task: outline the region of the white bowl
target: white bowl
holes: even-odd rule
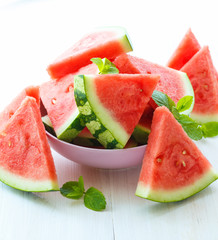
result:
[[[121,149],[114,149],[116,150],[108,149],[99,149],[93,148],[83,147],[65,142],[58,139],[54,136],[47,132],[46,132],[49,142],[52,148],[57,152],[63,156],[79,164],[85,165],[97,168],[110,169],[117,169],[135,167],[142,163],[142,162],[146,147],[146,145],[131,148]]]

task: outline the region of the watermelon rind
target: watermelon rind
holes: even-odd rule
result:
[[[82,119],[82,115],[80,113],[78,109],[76,109],[71,115],[65,123],[59,128],[55,130],[58,139],[68,142],[71,142],[81,131],[85,126],[85,125]]]
[[[192,112],[190,116],[191,116],[192,119],[200,123],[214,122],[218,122],[218,113],[211,114],[207,113],[207,114],[202,113],[202,114],[200,113]]]
[[[53,126],[49,117],[47,116],[49,115],[46,115],[42,117],[42,121],[45,127],[46,131],[47,131],[53,135],[56,136],[56,134],[54,130]]]
[[[102,106],[100,102],[96,96],[96,92],[94,87],[92,83],[92,76],[77,75],[74,79],[74,93],[77,106],[79,110],[82,115],[87,127],[90,131],[93,136],[98,139],[99,142],[106,148],[123,148],[129,138],[128,134],[126,132],[120,124],[116,123],[112,118],[108,111]],[[112,129],[113,133],[107,129],[108,123],[111,130]],[[96,115],[97,112],[98,118]]]
[[[118,40],[123,48],[124,52],[129,52],[133,51],[133,49],[131,41],[126,29],[124,27],[118,26],[108,26],[106,27],[100,27],[95,29],[95,31],[100,31],[98,32],[105,31],[112,31],[117,33],[117,38],[120,40]]]
[[[29,192],[41,192],[54,191],[58,191],[59,189],[59,187],[57,181],[45,180],[44,182],[43,180],[37,181],[31,180],[15,174],[9,172],[2,168],[0,168],[0,180],[7,185],[16,189]]]
[[[184,92],[185,93],[184,96],[191,96],[193,97],[193,101],[192,104],[189,109],[186,110],[181,113],[184,114],[189,115],[192,111],[194,106],[195,100],[194,91],[190,81],[186,73],[178,71],[181,76],[181,81],[183,82]]]
[[[132,134],[133,137],[138,144],[142,145],[147,144],[148,138],[149,135],[151,130],[150,129],[143,126],[139,124],[135,127],[135,128]]]
[[[179,189],[168,190],[160,189],[153,189],[149,186],[144,184],[143,182],[139,182],[136,191],[136,196],[157,202],[174,202],[183,200],[199,192],[204,189],[213,182],[218,179],[218,174],[214,171],[213,167],[206,172],[206,173],[193,183],[187,186],[179,188]]]

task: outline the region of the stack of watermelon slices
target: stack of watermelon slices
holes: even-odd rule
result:
[[[189,29],[175,51],[168,62],[168,66],[172,68],[177,69],[186,73],[187,73],[193,87],[195,96],[195,103],[194,108],[190,116],[197,121],[202,123],[214,121],[218,122],[218,74],[214,66],[208,46],[201,47],[193,32]]]
[[[132,137],[140,144],[144,144],[148,141],[147,151],[144,158],[136,194],[155,201],[165,202],[182,200],[198,192],[217,179],[217,175],[208,161],[200,152],[184,131],[181,126],[166,108],[157,106],[151,97],[154,90],[158,90],[168,94],[176,103],[181,98],[188,95],[194,96],[193,88],[186,73],[170,67],[162,66],[128,54],[132,49],[127,33],[123,28],[105,28],[83,37],[80,41],[50,64],[47,69],[51,79],[40,86],[40,97],[48,115],[42,119],[45,125],[58,138],[67,142],[76,143],[79,138],[86,138],[98,141],[97,148],[100,144],[105,148],[124,148]],[[19,103],[11,105],[12,111],[3,111],[6,120],[1,122],[0,145],[1,143],[0,179],[8,185],[26,191],[45,191],[58,189],[57,178],[54,164],[41,120],[40,109],[35,102],[39,102],[39,93],[31,95],[33,91],[23,91],[27,96],[29,93],[32,97],[24,96]],[[186,63],[181,70],[188,69],[188,64],[192,61],[197,64],[195,58],[201,51],[189,32],[182,47],[194,45],[192,53],[182,52],[174,55],[174,62],[181,60]],[[105,57],[112,61],[119,70],[119,74],[98,74],[98,68],[89,59]],[[208,59],[208,48],[203,48],[201,56],[210,68],[206,72],[211,76],[218,75]],[[191,114],[192,106],[183,114]],[[19,143],[20,151],[13,147],[22,139]],[[19,129],[15,134],[11,129]],[[216,84],[212,80],[207,84]],[[181,68],[181,63],[177,65]]]

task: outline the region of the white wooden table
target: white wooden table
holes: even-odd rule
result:
[[[218,17],[216,5],[216,1],[196,1],[183,1],[179,3],[175,1],[95,1],[19,1],[13,5],[8,4],[4,5],[5,1],[0,1],[0,111],[17,94],[26,86],[43,82],[49,80],[45,69],[48,63],[93,27],[108,25],[120,25],[126,27],[132,40],[135,55],[164,65],[189,27],[191,28],[202,45],[209,45],[215,65],[218,69],[218,32],[217,27]],[[60,186],[65,182],[71,180],[77,180],[79,176],[83,176],[86,188],[93,186],[102,191],[106,197],[108,207],[102,212],[94,212],[84,207],[82,200],[74,201],[64,198],[57,192],[32,194],[16,190],[0,183],[0,240],[70,239],[121,240],[135,239],[200,240],[208,239],[213,240],[218,240],[218,182],[214,183],[203,191],[186,200],[180,202],[163,204],[153,202],[136,197],[135,191],[141,166],[132,169],[114,170],[102,170],[79,165],[66,159],[53,151],[53,155],[57,170]],[[218,171],[218,138],[200,141],[197,144],[213,165]]]

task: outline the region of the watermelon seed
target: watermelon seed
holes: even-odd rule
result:
[[[8,143],[9,148],[10,147],[12,146],[12,142],[10,140]]]
[[[54,98],[51,100],[52,104],[55,104],[56,102],[56,98]]]
[[[185,161],[182,161],[182,164],[185,168],[186,166],[186,165]]]
[[[143,92],[142,88],[141,90],[140,88],[140,92]]]
[[[183,150],[182,154],[184,155],[187,154],[186,150]]]
[[[72,92],[74,90],[73,86],[70,85],[68,89],[69,92]]]
[[[204,86],[205,91],[206,90],[210,89],[209,88],[209,87],[206,83]]]
[[[9,118],[11,118],[14,114],[15,113],[11,112],[9,114]]]
[[[161,158],[157,158],[157,162],[159,163],[163,161],[162,160]]]

